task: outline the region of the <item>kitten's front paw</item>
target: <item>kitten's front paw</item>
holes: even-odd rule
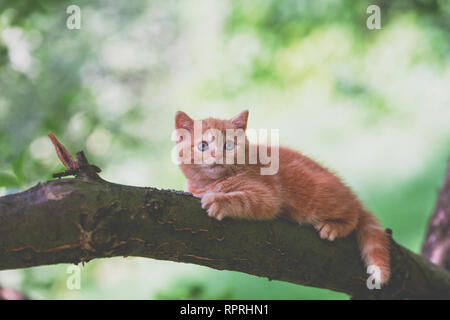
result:
[[[202,208],[206,210],[207,210],[209,216],[212,217],[216,218],[218,220],[222,220],[224,217],[224,210],[221,208],[220,203],[218,200],[219,194],[217,193],[212,192],[208,192],[203,195],[201,199]]]
[[[321,238],[324,239],[326,239],[333,242],[338,235],[337,229],[336,231],[331,224],[327,223],[318,223],[314,225],[314,226],[319,233]]]

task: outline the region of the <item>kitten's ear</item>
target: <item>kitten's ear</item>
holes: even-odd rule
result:
[[[181,111],[178,111],[175,116],[175,128],[177,129],[181,129],[181,128],[185,129],[190,130],[193,128],[194,122],[187,114]]]
[[[242,129],[245,131],[247,127],[248,113],[249,113],[248,110],[244,110],[246,111],[243,111],[236,116],[229,120],[237,129]]]

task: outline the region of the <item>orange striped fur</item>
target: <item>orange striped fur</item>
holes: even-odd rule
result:
[[[375,217],[365,209],[352,191],[340,181],[338,177],[309,158],[296,151],[283,147],[279,147],[279,171],[273,175],[260,175],[260,169],[263,165],[259,163],[253,164],[205,164],[181,163],[180,167],[187,180],[187,190],[201,199],[202,206],[210,216],[220,220],[226,217],[250,219],[272,219],[281,216],[297,223],[310,223],[317,229],[321,238],[331,241],[337,238],[346,236],[355,230],[362,257],[366,264],[379,266],[381,273],[381,284],[386,283],[390,277],[389,254],[389,237],[378,224]],[[241,129],[246,131],[248,110],[229,120],[220,120],[212,118],[201,120],[203,135],[209,129],[213,128],[225,133],[225,129]],[[183,112],[177,112],[175,119],[175,129],[183,129],[193,133],[193,120]],[[185,144],[192,150],[192,160],[201,153],[197,148],[199,142],[209,138],[204,136],[196,137],[192,135],[191,139],[178,139],[177,144]],[[246,138],[245,145],[247,161],[249,143]],[[211,155],[220,154],[219,149],[213,149]]]

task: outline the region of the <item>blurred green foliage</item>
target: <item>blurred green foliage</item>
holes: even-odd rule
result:
[[[450,3],[445,0],[358,1],[340,0],[162,1],[79,1],[75,3],[54,0],[38,1],[0,0],[0,195],[24,190],[39,181],[50,179],[51,174],[62,169],[46,135],[51,129],[72,153],[84,149],[90,161],[102,167],[104,179],[119,183],[183,189],[184,177],[170,159],[173,142],[171,136],[174,114],[179,108],[198,118],[209,116],[229,118],[246,107],[250,110],[249,128],[280,129],[280,142],[302,151],[332,168],[354,189],[366,205],[379,217],[382,224],[393,229],[395,239],[415,252],[419,250],[450,151]],[[67,290],[67,265],[50,266],[0,272],[0,285],[16,288],[33,298],[226,299],[346,299],[342,294],[259,278],[239,273],[213,270],[198,266],[135,258],[115,258],[91,262],[82,268],[82,290]],[[81,30],[66,29],[66,7],[76,3],[81,9]],[[368,30],[366,9],[372,3],[381,7],[382,30]]]

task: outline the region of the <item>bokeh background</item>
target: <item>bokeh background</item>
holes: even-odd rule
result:
[[[337,172],[379,218],[383,226],[393,229],[395,239],[415,252],[419,251],[450,153],[450,2],[445,0],[352,1],[340,0],[177,1],[173,0],[85,1],[40,1],[0,0],[0,195],[22,191],[40,181],[51,179],[51,174],[63,170],[46,135],[51,129],[72,153],[83,149],[91,161],[103,169],[102,177],[115,183],[176,189],[184,189],[184,177],[171,159],[173,119],[176,110],[183,110],[196,119],[209,116],[229,118],[246,108],[250,110],[249,128],[280,129],[280,142],[305,153]],[[68,264],[0,272],[0,286],[16,289],[33,299],[179,299],[347,299],[346,295],[324,290],[304,287],[234,272],[218,271],[194,265],[128,257],[91,261],[81,269],[81,290],[69,290],[66,285]],[[68,30],[66,9],[71,3],[81,7],[81,30]],[[368,30],[366,9],[372,3],[381,7],[381,30]]]

